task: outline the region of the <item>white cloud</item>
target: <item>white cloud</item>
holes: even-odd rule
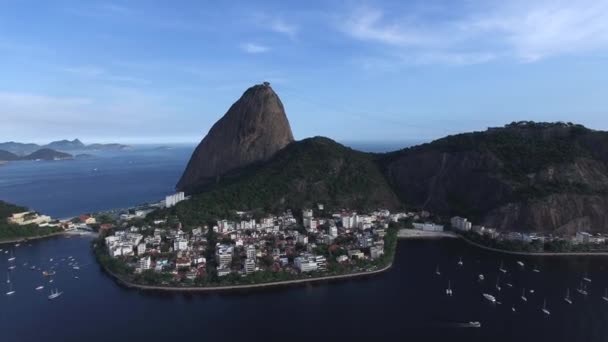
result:
[[[246,52],[252,54],[256,54],[263,53],[269,51],[269,48],[266,46],[253,43],[250,42],[248,43],[241,44],[241,49]]]
[[[455,14],[450,13],[449,19],[445,19],[448,9],[434,17],[423,11],[412,9],[398,13],[390,12],[390,16],[380,9],[374,8],[357,8],[340,17],[338,24],[339,29],[350,37],[363,42],[383,45],[387,47],[380,52],[381,60],[393,59],[399,63],[420,64],[441,64],[462,65],[487,62],[498,58],[508,58],[524,62],[532,62],[547,58],[564,55],[578,55],[608,49],[608,1],[581,0],[583,1],[518,1],[490,3],[481,3],[468,7],[462,6],[463,12]],[[397,54],[399,58],[386,58]]]
[[[288,23],[283,20],[283,19],[278,18],[271,21],[270,28],[273,31],[287,36],[291,39],[295,39],[296,35],[298,31],[298,27],[293,24]]]

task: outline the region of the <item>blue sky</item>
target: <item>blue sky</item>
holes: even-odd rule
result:
[[[0,141],[10,140],[43,142],[54,139],[79,137],[86,142],[115,141],[131,143],[150,142],[198,142],[248,86],[268,80],[283,100],[296,139],[322,134],[337,140],[382,141],[427,140],[454,133],[483,129],[517,120],[571,121],[602,130],[608,129],[608,1],[353,1],[54,1],[0,0]]]

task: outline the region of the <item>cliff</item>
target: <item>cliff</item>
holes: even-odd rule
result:
[[[450,136],[430,143],[379,156],[378,160],[388,180],[405,204],[447,216],[455,215],[466,216],[485,226],[501,229],[569,233],[579,230],[608,231],[608,133],[591,130],[579,125],[560,123],[546,123],[518,122],[499,128],[492,128],[485,131]]]

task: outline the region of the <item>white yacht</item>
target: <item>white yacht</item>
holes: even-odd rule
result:
[[[497,279],[495,287],[496,287],[497,291],[501,291],[500,280],[499,281],[499,276],[497,276]]]
[[[572,299],[571,301],[569,289],[568,287],[566,295],[564,299],[564,301],[568,303],[568,304],[572,304]]]
[[[16,259],[13,254],[12,250],[11,249],[10,256],[8,259],[9,262],[11,262],[15,260]]]
[[[48,297],[49,301],[50,300],[54,299],[62,295],[63,292],[59,292],[56,288],[55,291],[51,290],[51,294]]]
[[[492,295],[485,293],[483,295],[484,298],[493,303],[496,303],[496,298]]]
[[[484,275],[483,274],[479,274],[478,277],[479,280],[482,281],[485,279]]]
[[[545,298],[542,310],[543,313],[547,315],[550,315],[550,311],[546,308],[546,300]]]
[[[7,273],[7,278],[6,283],[10,283],[11,282],[10,279],[10,275],[11,274]]]
[[[535,266],[532,271],[536,273],[540,273],[540,270]]]
[[[453,292],[453,290],[451,288],[451,282],[449,279],[448,284],[448,288],[446,290],[446,295],[451,296],[452,296]]]
[[[469,324],[470,327],[479,328],[481,327],[481,323],[478,321],[470,321]]]
[[[436,275],[441,275],[441,273],[439,269],[439,266],[437,265],[435,272]]]
[[[580,286],[577,290],[577,292],[583,295],[588,295],[588,292],[587,292],[584,284],[581,280]]]
[[[590,283],[591,282],[593,281],[588,277],[588,273],[585,273],[585,277],[583,277],[583,280]]]
[[[9,285],[9,289],[6,293],[7,296],[10,296],[14,294],[15,292],[12,287],[12,283],[10,281],[10,277],[7,281],[8,285]]]
[[[460,256],[458,263],[459,266],[463,266],[463,262],[461,257]]]
[[[504,270],[503,262],[502,260],[499,267],[499,271],[503,273],[506,273],[507,272],[505,268]]]
[[[522,292],[522,294],[521,299],[525,302],[527,302],[527,298],[525,294],[526,294],[525,289],[525,287]]]
[[[517,264],[522,267],[524,267],[524,263],[521,261],[517,261]]]
[[[36,291],[40,291],[40,290],[44,289],[44,286],[41,285],[35,288]]]
[[[608,287],[605,291],[604,296],[601,298],[605,301],[608,302]]]

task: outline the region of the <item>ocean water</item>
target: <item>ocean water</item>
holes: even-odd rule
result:
[[[89,237],[56,237],[23,244],[19,247],[0,245],[0,249],[11,250],[16,259],[17,268],[9,273],[15,295],[6,297],[6,274],[0,274],[0,338],[3,342],[56,341],[171,341],[177,339],[199,341],[287,340],[292,341],[493,341],[608,341],[608,303],[602,299],[608,280],[606,257],[564,258],[515,257],[493,253],[470,246],[459,240],[399,241],[394,267],[384,273],[364,278],[280,288],[214,294],[144,292],[119,286],[99,268],[92,256]],[[57,272],[52,283],[38,271],[28,270],[31,264],[44,270],[53,267]],[[590,279],[587,297],[577,293],[575,289],[586,274]],[[72,255],[81,267],[75,271],[62,259]],[[54,288],[64,292],[59,298],[50,301],[47,297]],[[7,270],[7,255],[0,251],[0,270]],[[501,304],[493,304],[482,297],[483,292],[494,295]],[[564,302],[566,288],[570,288],[573,305]],[[453,297],[445,296],[448,280],[452,283]],[[544,299],[551,314],[547,317],[541,310]],[[481,328],[468,327],[469,321],[480,321]],[[509,272],[502,274],[498,269],[501,261]],[[520,296],[525,287],[528,301],[523,303]],[[485,281],[478,281],[478,274],[485,274]],[[515,264],[519,259],[525,263],[524,268]],[[456,264],[460,257],[465,264],[461,267]],[[41,292],[34,289],[39,285],[46,286]],[[438,264],[441,276],[434,274]],[[501,291],[496,289],[498,275]],[[531,271],[535,266],[539,273]]]
[[[0,167],[0,199],[29,207],[34,210],[60,218],[75,216],[84,213],[132,206],[144,203],[158,201],[174,191],[174,187],[182,173],[195,146],[174,146],[168,149],[151,146],[135,146],[132,150],[114,151],[86,152],[94,155],[93,158],[58,161],[27,161],[11,162]]]

